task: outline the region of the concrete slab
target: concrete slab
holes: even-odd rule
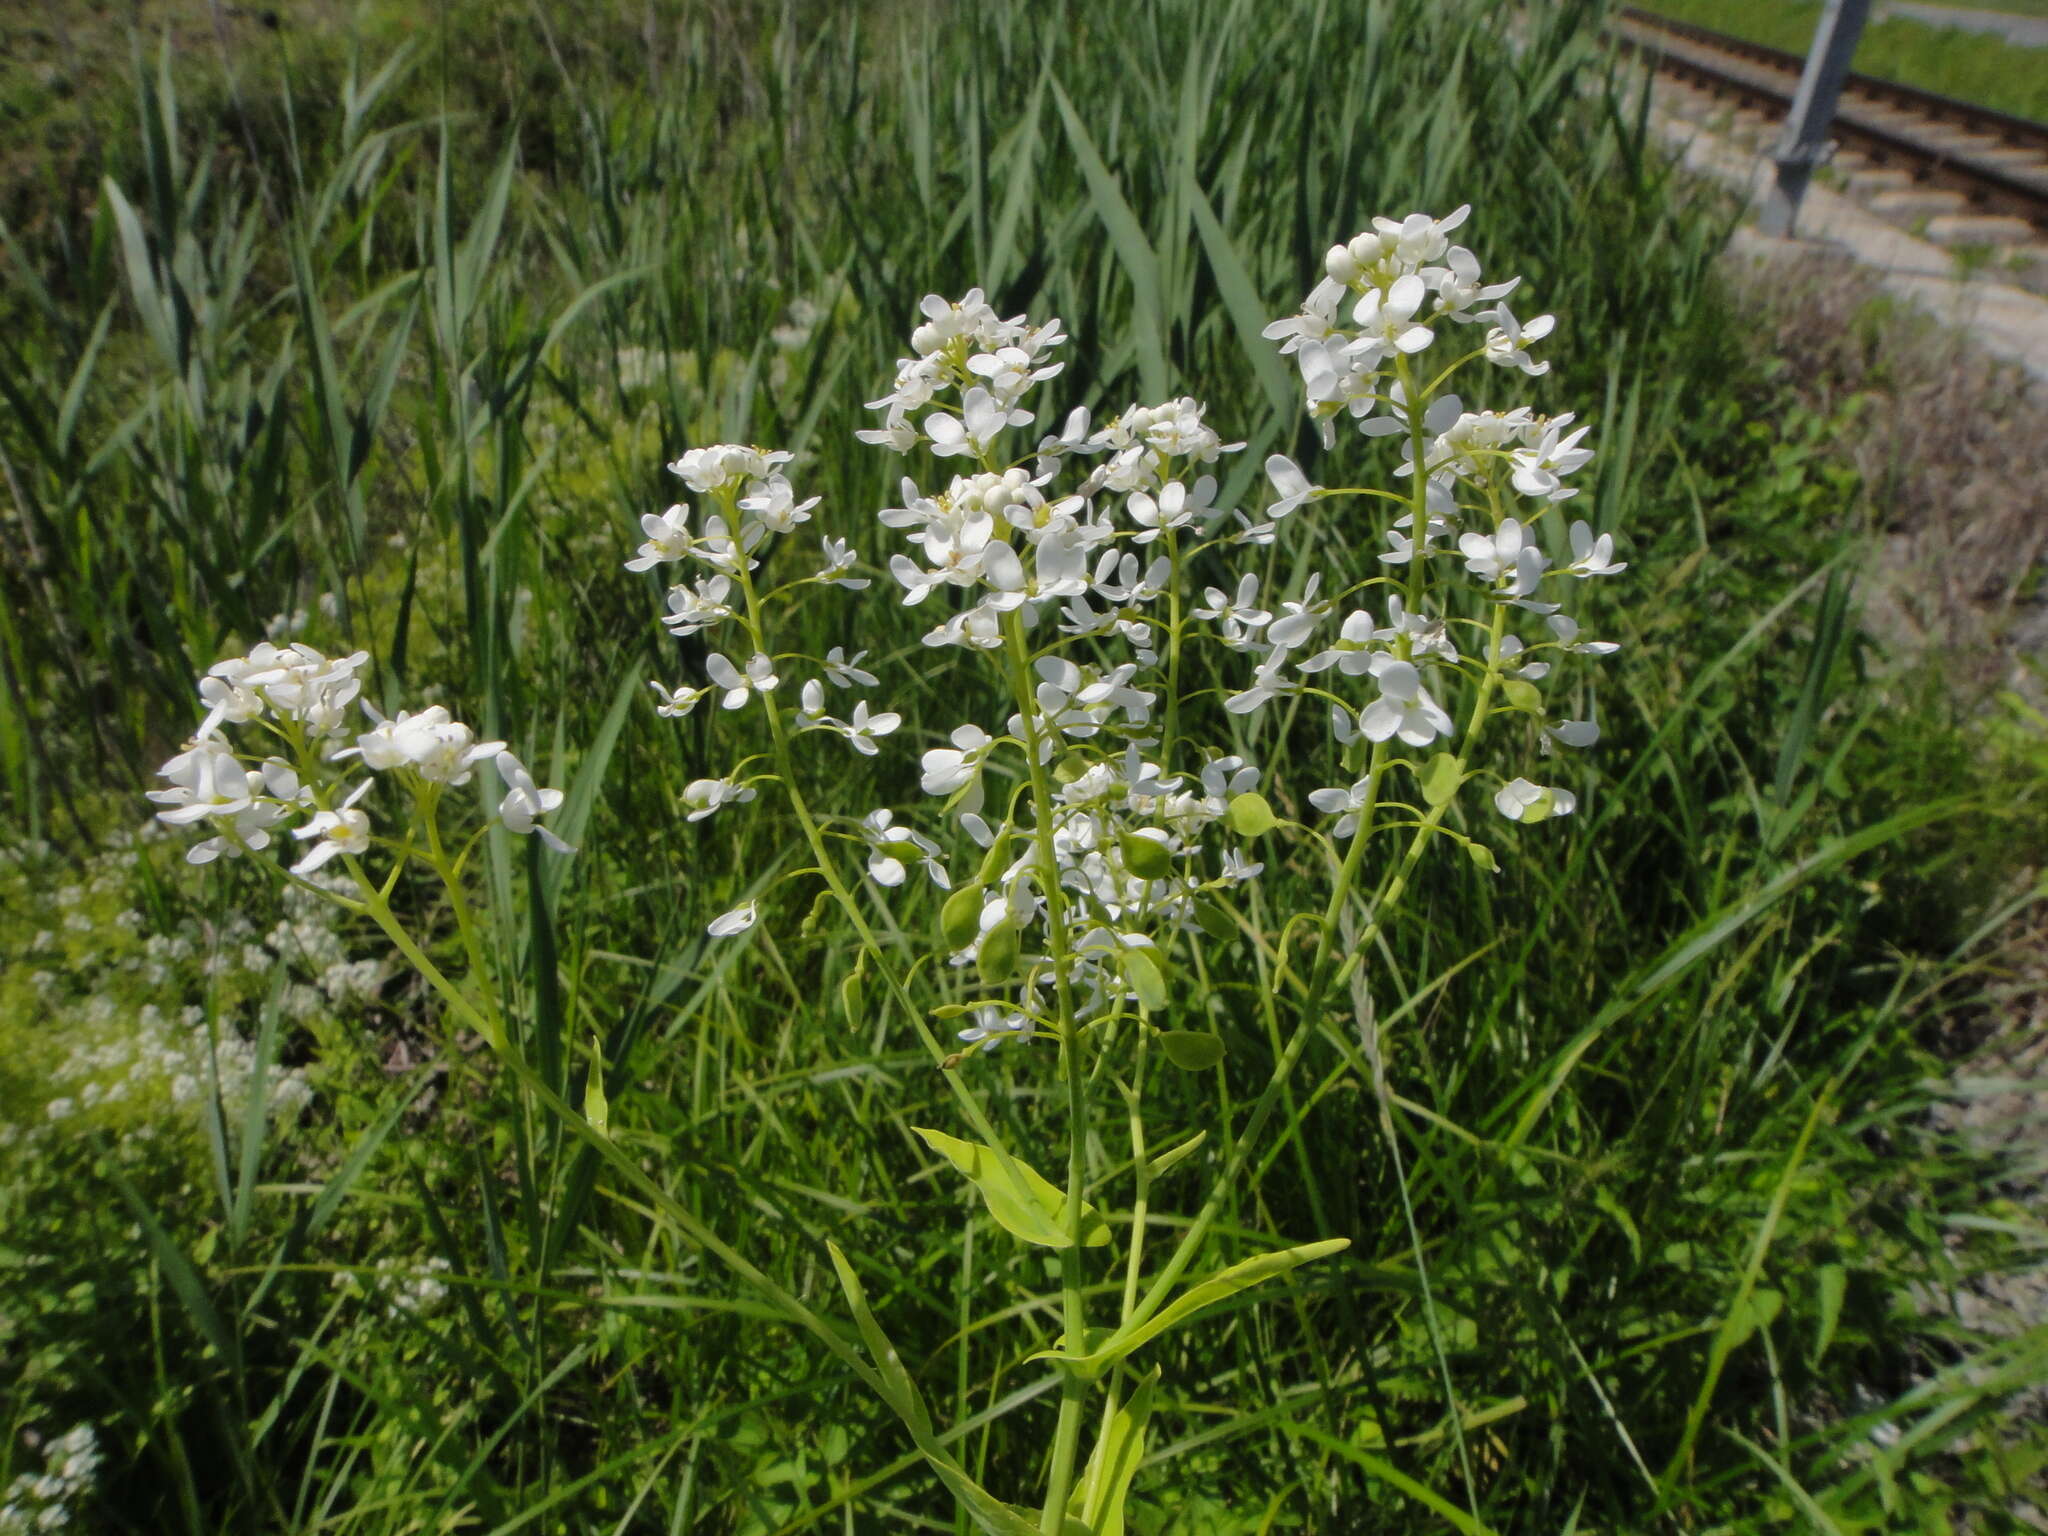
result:
[[[1927,221],[1926,235],[1929,240],[1945,245],[1976,244],[2006,247],[2029,245],[2037,237],[2034,227],[2025,220],[2000,215],[1961,214],[1934,216]]]
[[[1867,199],[1870,210],[1893,218],[1914,219],[1961,213],[1968,204],[1961,194],[1936,188],[1905,188],[1897,190],[1876,191]]]

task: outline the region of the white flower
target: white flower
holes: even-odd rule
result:
[[[706,494],[738,488],[753,480],[765,479],[778,466],[793,458],[789,452],[770,452],[745,445],[723,444],[688,451],[668,466],[671,472],[679,475],[694,492]]]
[[[941,412],[928,416],[923,424],[935,457],[970,455],[983,458],[1006,427],[1027,425],[1032,419],[1031,412],[1009,409],[986,389],[977,386],[968,390],[962,400],[960,418]]]
[[[1535,591],[1548,564],[1548,560],[1525,535],[1525,530],[1516,518],[1505,518],[1492,536],[1475,533],[1462,534],[1458,543],[1469,573],[1497,587],[1509,598],[1522,598]]]
[[[1627,562],[1613,562],[1613,536],[1609,533],[1600,534],[1596,539],[1587,523],[1581,520],[1572,522],[1569,532],[1573,561],[1564,569],[1581,578],[1616,574],[1627,568]]]
[[[508,792],[498,807],[499,818],[508,830],[519,835],[537,834],[550,849],[561,854],[574,853],[574,849],[551,830],[540,824],[539,818],[559,808],[564,798],[563,792],[553,788],[539,788],[528,771],[513,753],[500,750],[495,759],[498,773],[508,787]]]
[[[303,643],[282,647],[265,640],[244,656],[218,662],[199,683],[199,691],[210,712],[196,735],[207,738],[223,721],[240,723],[258,717],[267,708],[282,718],[305,724],[316,735],[331,735],[345,728],[347,706],[360,694],[361,684],[357,672],[368,663],[368,653],[362,650],[345,657],[331,658]]]
[[[1278,519],[1288,515],[1319,493],[1298,466],[1286,456],[1274,454],[1265,461],[1265,472],[1279,498],[1266,508],[1268,517]]]
[[[1515,368],[1530,376],[1539,376],[1549,371],[1550,363],[1532,361],[1526,349],[1528,344],[1542,339],[1550,333],[1555,323],[1553,316],[1543,315],[1526,323],[1518,322],[1505,303],[1500,303],[1490,312],[1494,323],[1487,335],[1485,346],[1486,361],[1497,366]]]
[[[1344,619],[1337,643],[1299,663],[1299,671],[1312,674],[1334,666],[1345,675],[1356,677],[1368,674],[1374,653],[1373,644],[1379,635],[1368,610],[1355,610]]]
[[[1333,604],[1328,600],[1318,600],[1320,572],[1310,574],[1300,601],[1283,601],[1281,615],[1273,619],[1266,629],[1266,639],[1275,646],[1290,649],[1300,646],[1309,637],[1315,626],[1331,611]]]
[[[1571,814],[1576,808],[1576,797],[1568,790],[1539,786],[1524,778],[1518,777],[1504,784],[1494,797],[1495,806],[1502,815],[1512,821],[1533,823],[1553,817]]]
[[[1262,873],[1265,867],[1264,862],[1249,862],[1241,851],[1235,848],[1226,848],[1222,855],[1219,879],[1232,884],[1244,883],[1256,878]]]
[[[1428,292],[1420,277],[1412,273],[1397,278],[1387,289],[1370,288],[1354,306],[1353,319],[1362,334],[1358,346],[1360,361],[1374,361],[1390,353],[1411,354],[1425,349],[1433,339],[1433,331],[1414,319]]]
[[[707,934],[713,937],[726,937],[738,935],[753,927],[758,920],[757,903],[751,900],[713,919],[707,926]]]
[[[358,754],[366,767],[379,772],[409,767],[426,780],[456,786],[468,783],[474,766],[506,750],[503,742],[477,742],[470,727],[452,718],[445,706],[435,705],[417,713],[400,712],[395,718],[381,719],[369,710],[376,722],[371,731],[358,735],[356,746],[335,754],[337,760]]]
[[[939,846],[930,839],[908,828],[895,825],[892,811],[885,808],[869,813],[860,824],[862,836],[869,848],[868,873],[879,884],[889,887],[901,886],[907,876],[908,863],[918,863],[934,883],[943,889],[951,887],[949,877],[937,858]]]
[[[872,687],[877,685],[878,679],[875,675],[861,668],[860,664],[869,652],[865,650],[856,651],[850,658],[846,656],[843,647],[832,647],[824,659],[825,676],[835,687],[850,688],[855,686]]]
[[[689,714],[698,702],[715,690],[708,688],[690,688],[682,685],[670,690],[656,680],[650,680],[649,685],[657,697],[657,714],[665,718],[680,718]]]
[[[374,782],[365,778],[333,811],[320,811],[293,832],[293,836],[301,840],[317,837],[323,839],[292,867],[292,873],[302,876],[309,875],[339,855],[361,856],[370,846],[368,814],[355,808]]]
[[[889,448],[896,452],[908,454],[919,441],[917,430],[908,420],[901,406],[891,408],[881,428],[857,429],[854,435],[858,441]]]
[[[1360,714],[1360,733],[1375,743],[1395,737],[1412,746],[1422,746],[1453,731],[1453,722],[1424,686],[1416,666],[1387,656],[1373,668],[1382,694]]]
[[[1348,789],[1338,788],[1320,788],[1310,793],[1309,804],[1328,815],[1341,813],[1331,835],[1340,841],[1354,835],[1362,812],[1370,799],[1371,780],[1361,779]]]
[[[713,652],[706,657],[705,669],[713,685],[724,692],[720,704],[728,711],[744,707],[752,694],[772,691],[779,683],[771,657],[758,653],[748,661],[745,672],[741,673],[724,654]]]
[[[970,1046],[992,1051],[1005,1040],[1021,1040],[1030,1038],[1034,1032],[1034,1023],[1027,1015],[994,1005],[985,1005],[975,1009],[971,1016],[974,1022],[967,1028],[959,1031],[957,1037]]]
[[[1191,609],[1190,617],[1218,623],[1223,640],[1234,649],[1252,649],[1260,643],[1255,632],[1263,629],[1271,621],[1272,614],[1256,607],[1259,589],[1259,577],[1248,572],[1240,580],[1233,595],[1213,587],[1205,589],[1206,607]]]
[[[851,721],[846,723],[831,721],[823,722],[835,729],[862,755],[873,756],[878,752],[877,739],[895,731],[901,723],[902,716],[894,711],[870,714],[868,702],[864,699],[856,702]]]
[[[827,536],[821,542],[826,563],[814,578],[820,582],[853,590],[866,589],[871,583],[869,578],[848,575],[856,563],[856,555],[845,540]]]
[[[1579,627],[1575,619],[1563,614],[1553,614],[1546,619],[1546,623],[1553,633],[1560,648],[1566,652],[1601,657],[1615,653],[1619,648],[1618,643],[1579,640]]]
[[[1227,697],[1224,702],[1225,711],[1240,714],[1252,713],[1272,698],[1299,693],[1302,687],[1285,676],[1290,653],[1286,648],[1276,646],[1264,659],[1254,675],[1253,685],[1247,689]]]
[[[1522,494],[1555,503],[1578,495],[1576,488],[1563,487],[1561,476],[1573,472],[1591,460],[1594,451],[1577,446],[1589,429],[1583,426],[1565,436],[1564,429],[1574,418],[1570,414],[1531,423],[1522,430],[1523,446],[1509,453],[1513,484]]]
[[[660,621],[672,634],[679,637],[690,636],[732,615],[733,610],[726,601],[731,587],[731,579],[723,574],[698,579],[693,588],[679,585],[671,589],[667,599],[670,611]]]
[[[1208,509],[1204,500],[1198,495],[1191,500],[1187,486],[1178,481],[1171,481],[1162,487],[1156,496],[1143,490],[1132,493],[1126,505],[1130,517],[1140,530],[1132,541],[1138,544],[1150,543],[1162,533],[1192,526],[1200,515]],[[1215,482],[1204,476],[1212,495]]]
[[[725,805],[744,803],[756,799],[756,791],[731,779],[700,779],[689,782],[681,794],[682,803],[690,808],[687,820],[693,822],[707,818]]]
[[[992,744],[992,738],[977,725],[965,724],[951,732],[952,748],[933,748],[923,754],[921,786],[926,794],[947,795],[970,783],[978,775],[981,763]]]
[[[736,505],[751,516],[761,527],[773,532],[788,532],[801,522],[809,520],[810,509],[818,504],[821,498],[815,496],[798,504],[788,479],[780,474],[772,474],[750,487],[750,494],[740,499]]]
[[[690,510],[679,503],[660,515],[644,514],[641,519],[642,528],[647,537],[638,550],[635,557],[624,564],[629,571],[644,571],[658,564],[679,560],[689,553],[692,541],[688,526]]]

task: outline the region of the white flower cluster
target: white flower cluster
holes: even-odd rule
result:
[[[1319,597],[1317,577],[1277,615],[1260,609],[1257,577],[1246,575],[1231,594],[1214,588],[1193,616],[1214,621],[1225,644],[1260,658],[1252,684],[1225,701],[1231,712],[1251,713],[1273,698],[1315,691],[1326,697],[1339,743],[1396,741],[1417,748],[1454,737],[1456,725],[1438,700],[1443,678],[1455,673],[1499,679],[1512,708],[1535,711],[1536,689],[1561,655],[1609,656],[1617,645],[1586,639],[1555,598],[1557,578],[1585,579],[1619,573],[1612,537],[1576,520],[1567,531],[1570,559],[1553,558],[1538,525],[1551,507],[1577,494],[1563,479],[1593,458],[1569,415],[1546,419],[1527,408],[1468,412],[1458,397],[1417,391],[1409,361],[1436,344],[1438,320],[1487,325],[1484,342],[1439,371],[1438,381],[1475,359],[1534,376],[1548,370],[1525,350],[1553,329],[1551,316],[1520,324],[1502,301],[1520,280],[1484,286],[1476,258],[1447,240],[1469,211],[1461,208],[1445,219],[1375,220],[1373,229],[1328,252],[1325,279],[1307,296],[1301,313],[1266,328],[1300,364],[1308,409],[1329,444],[1336,416],[1348,412],[1368,437],[1401,435],[1403,477],[1424,476],[1422,530],[1413,511],[1394,520],[1379,559],[1389,570],[1383,623],[1362,605],[1345,613],[1336,638],[1317,647],[1313,638],[1339,605]],[[1517,777],[1500,785],[1495,807],[1510,820],[1529,823],[1573,811],[1573,794]],[[1470,656],[1451,637],[1458,618],[1444,591],[1461,577],[1497,615]],[[1310,803],[1337,818],[1334,836],[1349,837],[1370,789],[1366,780],[1314,791]],[[1323,494],[1291,460],[1276,455],[1266,464],[1270,481],[1288,508]],[[1546,719],[1541,743],[1586,748],[1598,740],[1596,722]],[[1376,696],[1357,708],[1321,686],[1344,676],[1371,680]],[[1543,632],[1527,639],[1505,629],[1510,609],[1540,617]]]
[[[216,1092],[231,1123],[243,1113],[255,1073],[255,1046],[231,1024],[221,1020],[209,1034],[203,1009],[190,1005],[172,1016],[154,1004],[145,1004],[123,1028],[115,1029],[114,1009],[103,999],[95,999],[82,1018],[87,1037],[73,1046],[53,1073],[53,1084],[68,1091],[50,1099],[44,1109],[49,1121],[62,1121],[77,1113],[159,1093],[166,1094],[171,1104],[192,1111]],[[273,1067],[265,1078],[264,1107],[271,1116],[288,1123],[313,1096],[303,1071]]]
[[[40,1447],[45,1467],[41,1474],[20,1473],[0,1496],[0,1536],[33,1536],[72,1529],[84,1503],[96,1484],[102,1459],[93,1427],[82,1424]]]
[[[868,405],[886,412],[884,427],[857,432],[858,439],[906,452],[922,439],[941,457],[970,455],[981,459],[1006,428],[1027,425],[1033,417],[1017,408],[1022,397],[1037,384],[1058,374],[1065,365],[1045,362],[1046,355],[1066,339],[1056,320],[1034,328],[1021,316],[1003,321],[976,287],[956,303],[931,294],[920,303],[921,321],[910,336],[913,356],[899,360],[893,389]],[[922,421],[922,434],[910,421],[910,413],[925,408],[946,391],[958,395],[955,411],[931,410]]]
[[[17,1079],[30,1094],[17,1116],[0,1126],[0,1145],[73,1134],[79,1125],[118,1136],[120,1146],[146,1156],[149,1145],[199,1132],[201,1107],[218,1091],[230,1124],[240,1122],[255,1084],[254,1012],[284,975],[276,1006],[286,1022],[352,1017],[382,989],[386,966],[377,960],[349,961],[335,923],[342,913],[313,886],[353,890],[353,881],[328,871],[284,893],[287,916],[265,932],[242,911],[210,922],[188,917],[172,932],[153,932],[132,900],[162,877],[146,869],[147,845],[168,835],[154,822],[115,832],[69,884],[50,880],[59,856],[30,844],[0,856],[0,947],[48,959],[47,982],[17,972],[16,984],[35,988],[43,1043]],[[272,1062],[262,1079],[263,1106],[283,1127],[314,1097],[314,1084],[306,1069]]]
[[[759,635],[749,614],[756,557],[771,535],[788,532],[809,519],[819,497],[799,501],[780,468],[792,455],[743,445],[715,445],[688,451],[668,468],[717,508],[704,516],[701,532],[691,532],[692,509],[682,505],[641,519],[647,539],[625,567],[638,572],[686,560],[703,567],[706,573],[670,589],[663,624],[676,637],[694,636],[737,618],[749,635],[751,652],[740,661],[714,650],[705,659],[705,686],[651,684],[661,716],[686,717],[702,700],[715,696],[721,708],[735,712],[781,687],[777,660],[759,648]],[[875,685],[875,677],[859,668],[860,652],[849,663],[837,647],[822,662],[823,680],[813,679],[802,685],[797,728],[838,733],[857,751],[872,756],[876,740],[901,724],[898,714],[872,711],[865,701],[857,702],[848,720],[826,713],[824,685],[845,689]],[[827,536],[822,541],[822,565],[790,586],[814,584],[863,590],[870,578],[854,575],[855,555],[845,541]],[[696,780],[684,793],[694,821],[727,804],[753,799],[753,790],[736,780]]]
[[[198,683],[207,714],[197,734],[158,771],[169,787],[148,792],[166,825],[210,824],[215,832],[187,853],[193,864],[267,848],[280,828],[311,846],[292,868],[302,878],[340,855],[359,856],[371,846],[369,813],[358,806],[375,781],[366,777],[351,787],[316,783],[330,766],[356,758],[374,774],[399,772],[424,785],[466,785],[479,765],[492,762],[508,790],[497,811],[503,824],[514,833],[535,834],[560,853],[573,851],[539,820],[561,804],[561,791],[541,788],[503,742],[479,742],[472,729],[439,705],[387,719],[359,697],[367,651],[331,659],[303,642],[282,648],[264,641],[246,656],[218,662]],[[264,755],[238,752],[223,732],[231,724],[269,737]],[[358,703],[373,725],[348,744],[350,705]]]
[[[1300,313],[1267,326],[1264,334],[1297,358],[1310,411],[1328,447],[1334,440],[1334,418],[1349,413],[1369,436],[1407,430],[1402,419],[1372,415],[1380,405],[1400,405],[1401,394],[1388,388],[1389,365],[1431,346],[1439,320],[1487,327],[1475,354],[1498,366],[1538,376],[1550,365],[1531,361],[1526,346],[1547,336],[1555,323],[1550,315],[1520,323],[1504,302],[1521,280],[1484,284],[1476,257],[1447,238],[1470,214],[1467,205],[1440,220],[1416,213],[1401,221],[1378,217],[1371,228],[1326,253],[1324,279],[1307,295]]]
[[[963,601],[924,637],[924,644],[996,653],[1014,645],[1027,666],[1028,695],[997,734],[968,722],[922,756],[922,788],[947,802],[985,854],[978,879],[948,902],[954,965],[979,964],[983,975],[1021,973],[1015,1004],[981,1006],[959,1039],[981,1049],[1031,1034],[1049,1013],[1047,993],[1066,988],[1076,1018],[1092,1017],[1138,995],[1133,970],[1162,968],[1165,938],[1198,924],[1205,895],[1259,873],[1232,848],[1210,863],[1201,837],[1259,777],[1256,768],[1220,750],[1189,754],[1200,770],[1173,775],[1161,764],[1162,614],[1186,546],[1222,521],[1215,478],[1201,471],[1244,444],[1223,442],[1192,397],[1129,408],[1098,428],[1080,408],[1023,459],[1000,452],[1006,433],[1035,423],[1027,391],[1060,371],[1046,356],[1064,337],[1059,322],[996,321],[977,290],[956,304],[928,295],[893,392],[870,405],[888,412],[886,426],[857,436],[904,453],[924,442],[938,459],[971,456],[978,466],[930,495],[906,477],[899,505],[878,514],[913,547],[889,561],[906,607],[955,588]],[[1020,800],[985,817],[984,770],[1003,751],[1032,753],[1056,781],[1049,827],[1039,829]],[[1074,458],[1100,459],[1065,495],[1052,489]],[[1047,850],[1064,944],[1054,944]],[[1091,641],[1124,648],[1124,660],[1102,658]],[[919,432],[906,413],[932,405]],[[1030,639],[1050,614],[1057,635]]]
[[[420,1263],[390,1258],[381,1259],[372,1272],[338,1271],[330,1282],[334,1288],[361,1294],[382,1294],[386,1315],[391,1318],[426,1316],[440,1309],[450,1292],[445,1278],[452,1270],[447,1259],[435,1255]]]
[[[1083,407],[1031,444],[1032,389],[1060,373],[1061,322],[999,317],[978,289],[956,302],[928,294],[889,392],[868,403],[884,421],[856,436],[905,455],[923,446],[948,472],[937,490],[908,477],[878,520],[907,543],[887,564],[905,607],[953,599],[923,643],[990,655],[1016,699],[1000,729],[970,720],[923,754],[921,782],[985,853],[971,882],[949,877],[934,841],[877,811],[843,834],[864,844],[874,881],[892,887],[921,867],[948,896],[944,924],[955,964],[974,964],[1009,1000],[980,1005],[960,1038],[974,1048],[1034,1033],[1053,1007],[1075,1022],[1154,997],[1170,937],[1216,915],[1207,897],[1260,872],[1236,848],[1204,849],[1204,834],[1259,787],[1259,771],[1229,750],[1179,738],[1179,656],[1191,620],[1257,663],[1251,684],[1226,698],[1228,712],[1246,717],[1277,696],[1320,694],[1347,758],[1367,776],[1308,796],[1343,839],[1374,823],[1387,751],[1455,742],[1460,728],[1445,704],[1473,685],[1476,709],[1542,714],[1537,684],[1564,655],[1602,656],[1616,647],[1584,638],[1554,598],[1558,581],[1616,574],[1611,535],[1543,525],[1591,454],[1571,420],[1521,409],[1469,411],[1438,388],[1467,361],[1534,376],[1547,370],[1528,350],[1554,328],[1549,315],[1524,324],[1505,304],[1517,282],[1484,283],[1476,257],[1448,240],[1467,213],[1385,220],[1327,255],[1326,274],[1296,315],[1266,330],[1300,365],[1310,413],[1328,444],[1347,413],[1368,437],[1401,435],[1409,512],[1390,521],[1379,575],[1328,595],[1314,574],[1297,596],[1264,601],[1258,573],[1237,576],[1182,614],[1177,593],[1190,561],[1215,548],[1271,545],[1285,519],[1327,492],[1284,455],[1265,464],[1274,495],[1256,517],[1220,506],[1212,466],[1244,444],[1223,441],[1193,397],[1130,407],[1099,427]],[[654,687],[661,713],[679,717],[713,694],[727,711],[764,704],[780,738],[782,666],[761,632],[756,550],[809,514],[777,471],[788,455],[722,445],[695,450],[672,468],[717,505],[694,534],[687,508],[642,520],[648,537],[630,569],[694,558],[704,573],[669,593],[667,627],[682,636],[724,625],[744,630],[746,651],[708,656],[704,687]],[[875,682],[837,652],[800,689],[795,726],[836,731],[866,755],[901,724],[894,712],[826,714],[826,688]],[[1528,823],[1573,810],[1572,794],[1518,777],[1500,783],[1494,803],[1505,818]],[[691,782],[683,796],[692,821],[754,797],[753,782],[737,772]],[[1432,375],[1415,371],[1447,323],[1482,328],[1476,346]],[[1599,734],[1592,719],[1544,720],[1543,745],[1589,746]],[[825,569],[791,583],[843,581],[854,557],[828,536]],[[760,919],[752,901],[713,921],[713,936],[742,934]],[[1467,766],[1452,756],[1428,790],[1452,795]],[[989,764],[1005,755],[1002,803],[988,803]],[[1349,678],[1369,686],[1362,702],[1331,691]],[[1511,633],[1510,614],[1532,615],[1541,632]]]

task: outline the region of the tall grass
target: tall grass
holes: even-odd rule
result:
[[[1073,4],[702,9],[660,83],[561,73],[536,159],[451,111],[423,121],[393,110],[445,57],[428,45],[362,64],[331,111],[295,110],[274,162],[181,131],[175,60],[137,66],[140,177],[105,187],[61,284],[18,248],[16,334],[0,342],[7,539],[0,788],[17,826],[81,845],[190,721],[189,677],[284,613],[373,650],[388,698],[453,687],[484,733],[548,746],[570,837],[602,855],[545,867],[497,852],[500,973],[517,978],[522,1054],[573,1104],[601,1072],[616,1146],[783,1287],[826,1304],[825,1241],[868,1256],[862,1280],[927,1394],[950,1402],[962,1460],[993,1486],[1030,1482],[1051,1423],[1050,1378],[991,1344],[977,1298],[1008,1272],[1051,1338],[1054,1282],[938,1191],[909,1128],[945,1095],[913,1044],[841,1015],[851,960],[789,922],[747,951],[706,949],[703,925],[793,858],[795,830],[768,817],[687,825],[676,794],[704,763],[699,721],[660,722],[638,700],[679,649],[651,639],[657,592],[619,570],[637,515],[668,500],[658,465],[686,445],[731,438],[793,448],[835,531],[873,557],[889,471],[848,439],[919,294],[985,285],[1004,312],[1059,313],[1081,349],[1061,384],[1101,410],[1191,389],[1248,449],[1226,499],[1273,448],[1316,456],[1259,325],[1293,304],[1329,243],[1381,211],[1477,206],[1489,265],[1521,271],[1566,338],[1552,356],[1572,399],[1596,399],[1598,522],[1622,529],[1648,599],[1598,616],[1627,655],[1594,707],[1615,746],[1555,855],[1427,871],[1344,1016],[1311,1046],[1280,1151],[1240,1189],[1224,1228],[1351,1235],[1349,1260],[1176,1339],[1139,1495],[1148,1531],[1369,1530],[1420,1517],[1470,1531],[1868,1523],[1998,1507],[2025,1470],[1996,1432],[2001,1403],[2042,1371],[2048,1340],[1972,1341],[1904,1302],[1961,1285],[1998,1245],[1952,1246],[1981,1170],[1917,1129],[1928,1065],[1914,1033],[1961,938],[1920,918],[1968,777],[1938,735],[1867,686],[1849,604],[1846,487],[1743,424],[1779,404],[1729,332],[1710,275],[1724,217],[1671,179],[1632,99],[1603,74],[1582,6],[1536,12],[1515,47],[1479,5]],[[553,1120],[459,1049],[393,1083],[366,1053],[329,1110],[327,1162],[284,1183],[261,1120],[215,1125],[206,1180],[127,1185],[36,1241],[39,1254],[94,1231],[104,1309],[148,1348],[106,1354],[69,1406],[112,1424],[131,1467],[107,1519],[181,1530],[953,1530],[902,1438],[823,1352],[770,1322]],[[1215,1018],[1230,1069],[1158,1084],[1158,1123],[1215,1130],[1177,1177],[1198,1181],[1269,1065],[1268,1020]],[[328,1281],[393,1251],[447,1260],[450,1307],[398,1319],[350,1308]],[[817,606],[808,647],[863,646],[912,679],[923,654],[909,622]],[[829,789],[853,813],[915,788],[901,752]],[[1244,744],[1309,783],[1325,745],[1289,721]],[[1346,580],[1369,558],[1349,529],[1322,526],[1307,561]],[[1042,1106],[1020,1073],[1001,1128],[1027,1145]],[[1216,960],[1221,997],[1264,963],[1249,943]]]

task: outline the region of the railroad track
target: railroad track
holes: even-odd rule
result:
[[[1872,210],[1918,226],[1930,238],[1946,244],[1998,246],[2035,253],[2048,244],[2048,125],[1890,82],[1851,73],[1845,84],[1831,135],[1839,146],[1830,164]],[[1659,72],[1709,96],[1779,121],[1788,114],[1805,60],[1796,55],[1626,6],[1610,26],[1616,41]]]

